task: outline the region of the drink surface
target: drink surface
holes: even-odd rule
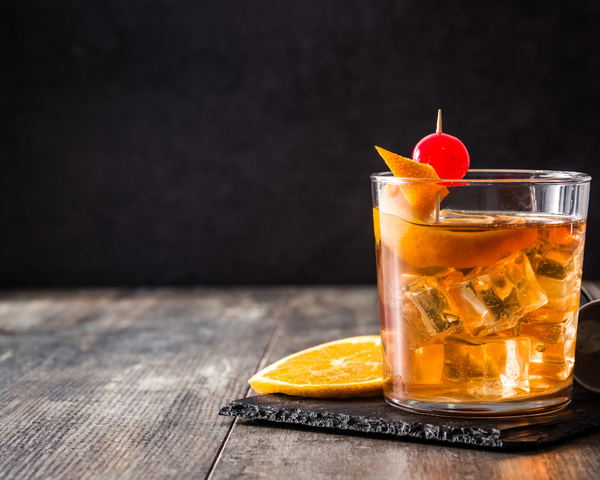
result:
[[[382,344],[384,348],[384,394],[399,403],[409,400],[458,403],[495,402],[550,394],[570,386],[572,378],[585,231],[585,221],[544,214],[441,212],[439,224],[426,224],[409,217],[384,197],[374,212]]]

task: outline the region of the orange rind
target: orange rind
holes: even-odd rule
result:
[[[406,201],[411,206],[411,214],[419,220],[426,221],[434,210],[436,206],[436,194],[439,194],[440,201],[449,193],[446,187],[426,181],[420,182],[418,180],[405,184],[398,185]],[[439,177],[432,167],[398,155],[377,146],[375,147],[394,175],[396,177],[411,179],[439,179]]]
[[[381,339],[379,335],[372,335],[347,338],[319,345],[299,352],[284,358],[255,374],[248,382],[259,393],[282,393],[290,395],[323,398],[346,397],[376,393],[382,389],[382,358]]]
[[[484,230],[476,226],[452,230],[446,225],[423,225],[410,222],[396,215],[381,211],[373,214],[379,224],[376,228],[380,236],[380,241],[399,258],[418,268],[438,266],[460,269],[478,266],[482,267],[491,265],[501,259],[534,243],[538,237],[538,228],[525,224],[517,226],[513,225]]]

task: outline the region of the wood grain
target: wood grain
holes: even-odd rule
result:
[[[427,444],[414,441],[392,441],[355,435],[343,435],[297,427],[278,429],[248,421],[238,421],[214,474],[212,479],[237,478],[251,479],[255,478],[324,479],[400,478],[410,480],[441,479],[595,479],[600,465],[600,434],[588,435],[542,450],[513,452],[484,451],[458,447]],[[243,445],[237,441],[243,437]]]
[[[205,478],[233,421],[216,415],[218,407],[234,396],[244,396],[248,389],[246,381],[257,368],[277,322],[286,314],[286,304],[292,296],[290,288],[273,289],[119,290],[60,292],[6,293],[0,296],[0,478],[101,478],[105,479],[136,478]]]
[[[487,450],[473,450],[465,447],[427,444],[418,441],[388,440],[351,434],[342,434],[306,427],[279,427],[238,419],[228,439],[210,478],[214,480],[233,478],[252,479],[257,478],[326,479],[402,478],[407,480],[438,479],[595,479],[600,468],[600,431],[595,431],[542,449],[502,452]],[[274,348],[269,361],[273,361],[283,355],[318,342],[320,336],[324,341],[356,334],[371,333],[377,328],[376,299],[375,289],[346,289],[339,291],[326,289],[314,291],[306,290],[301,292]]]
[[[305,287],[297,290],[293,307],[273,347],[264,361],[269,364],[295,352],[326,342],[352,336],[379,334],[378,307],[376,289],[372,287]]]
[[[218,407],[249,392],[246,381],[259,367],[303,348],[341,337],[377,333],[377,300],[375,287],[308,288],[163,289],[0,292],[0,479],[58,478],[65,479],[242,478],[359,478],[400,477],[409,479],[466,478],[533,478],[548,479],[595,478],[600,468],[600,432],[584,435],[542,450],[505,453],[353,435],[341,435],[303,427],[280,428],[216,415]]]

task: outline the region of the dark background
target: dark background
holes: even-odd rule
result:
[[[599,7],[597,2],[527,2],[307,0],[301,2],[226,0],[3,0],[0,4],[0,156],[3,166],[0,175],[0,286],[118,285],[375,282],[369,174],[386,168],[372,146],[376,144],[410,157],[414,143],[434,130],[437,108],[444,110],[444,131],[462,139],[470,151],[472,167],[509,167],[581,170],[598,177],[600,90]],[[600,259],[595,247],[600,234],[599,187],[593,183],[584,275],[600,279]]]

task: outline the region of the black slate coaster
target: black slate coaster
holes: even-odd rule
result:
[[[219,409],[219,415],[237,416],[249,419],[367,433],[388,435],[392,438],[409,437],[427,440],[467,444],[473,446],[505,448],[541,446],[600,425],[600,396],[590,393],[575,384],[571,405],[553,414],[529,417],[489,419],[471,419],[429,416],[406,412],[389,405],[380,397],[344,399],[317,399],[287,396],[282,394],[267,394],[236,400]]]

